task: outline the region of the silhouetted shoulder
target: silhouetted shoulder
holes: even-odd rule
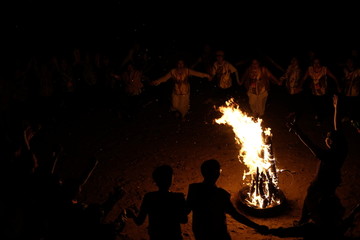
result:
[[[185,199],[185,194],[180,192],[171,192],[172,196],[173,194],[174,199],[178,199],[181,200]]]
[[[188,203],[190,206],[194,204],[202,204],[205,202],[214,201],[222,205],[230,201],[230,193],[228,193],[225,189],[217,187],[218,186],[210,186],[206,184],[202,183],[194,183],[189,185],[189,189],[187,199]]]
[[[154,200],[160,197],[169,197],[173,199],[178,199],[180,200],[185,198],[185,194],[180,192],[164,192],[166,193],[156,191],[154,192],[149,192],[144,195],[144,199],[150,199],[148,200],[154,199]]]
[[[201,187],[202,183],[191,183],[193,184],[189,184],[189,189],[194,189],[194,190]]]
[[[223,195],[224,197],[229,198],[231,197],[231,194],[229,192],[222,188],[217,188],[218,191],[220,195]]]
[[[203,183],[193,183],[189,185],[189,191],[190,189],[195,191],[199,190],[215,190],[220,194],[226,195],[230,196],[230,195],[225,189],[215,186],[209,186]]]
[[[204,184],[202,183],[194,183],[190,184],[188,190],[190,195],[191,192],[192,193],[203,191],[204,187]]]

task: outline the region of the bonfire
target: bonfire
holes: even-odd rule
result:
[[[220,106],[219,110],[223,115],[214,121],[219,124],[226,124],[231,126],[235,135],[235,141],[240,147],[238,157],[240,162],[246,166],[248,170],[244,170],[243,181],[245,184],[244,188],[240,191],[240,197],[249,207],[257,209],[266,209],[278,206],[282,203],[283,196],[278,186],[278,179],[275,161],[275,157],[273,153],[272,142],[272,137],[271,128],[262,128],[262,119],[258,118],[254,118],[241,111],[238,104],[232,99],[229,99],[224,106]]]

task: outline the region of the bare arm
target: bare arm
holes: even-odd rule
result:
[[[230,205],[229,208],[228,214],[232,217],[237,221],[247,226],[255,229],[259,227],[260,225],[254,222],[238,212],[234,207],[234,206]]]
[[[134,50],[135,49],[130,49],[126,56],[121,63],[120,67],[121,65],[121,69],[122,68],[129,62],[133,60]]]
[[[305,81],[309,76],[309,71],[308,68],[304,75],[299,84],[299,87],[302,88]]]
[[[151,85],[155,85],[156,86],[164,82],[168,81],[171,77],[171,72],[168,73],[164,76],[152,82]]]
[[[185,195],[182,195],[180,204],[178,205],[181,206],[179,217],[180,223],[184,223],[183,224],[188,222],[188,210],[186,204]]]
[[[146,200],[147,199],[144,199],[140,208],[140,210],[138,215],[133,217],[133,219],[136,225],[142,225],[145,221],[147,215]]]
[[[202,62],[202,57],[200,57],[195,61],[196,62],[192,64],[191,67],[191,68],[195,68],[196,66]]]
[[[212,65],[210,69],[210,74],[212,80],[213,78],[216,74],[216,67],[215,63],[213,64]]]
[[[231,64],[229,62],[229,66],[231,73],[234,73],[235,75],[236,81],[239,85],[240,83],[240,81],[237,69]]]
[[[285,72],[284,68],[283,68],[270,57],[266,55],[265,58],[277,68],[283,72]]]
[[[268,227],[263,225],[260,225],[254,222],[245,216],[239,213],[232,204],[229,203],[228,210],[228,212],[227,213],[237,221],[240,223],[241,223],[256,230],[257,231],[262,234],[267,234],[268,232]]]
[[[210,75],[206,73],[199,72],[191,69],[189,69],[189,75],[194,76],[201,78],[210,78]]]
[[[281,81],[280,81],[270,72],[268,68],[264,67],[263,66],[263,71],[268,78],[274,83],[280,85],[281,85]]]
[[[287,69],[285,73],[281,76],[279,80],[283,83],[283,82],[287,80],[289,76],[289,70]]]
[[[189,185],[188,192],[185,204],[186,204],[186,213],[188,214],[192,211],[194,203],[194,197],[195,199],[193,188],[191,185]]]
[[[246,69],[244,73],[241,78],[239,85],[241,86],[241,85],[245,84],[246,89],[247,87],[247,82],[249,75],[249,69]]]

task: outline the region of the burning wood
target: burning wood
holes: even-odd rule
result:
[[[226,106],[219,107],[219,111],[224,114],[220,118],[215,120],[216,123],[221,124],[227,124],[231,126],[235,134],[235,141],[241,146],[238,157],[240,162],[245,164],[249,170],[244,172],[243,179],[246,185],[246,195],[244,200],[249,207],[260,209],[272,208],[281,204],[282,198],[281,192],[278,187],[278,180],[272,144],[272,136],[270,128],[263,129],[261,125],[263,119],[254,119],[241,111],[233,99],[226,102]]]

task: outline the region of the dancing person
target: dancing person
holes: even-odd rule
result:
[[[145,77],[142,71],[137,68],[132,62],[128,62],[126,66],[126,70],[121,73],[120,77],[120,81],[123,85],[124,97],[121,104],[124,111],[123,115],[124,114],[126,118],[130,119],[134,118],[136,114],[140,109],[142,98],[141,100],[141,95],[144,89],[144,83]]]
[[[302,94],[301,93],[301,89],[299,85],[302,76],[302,72],[300,67],[298,58],[297,57],[293,57],[288,67],[287,68],[285,73],[280,77],[280,81],[285,82],[285,86],[286,86],[289,98],[288,107],[289,105],[289,115],[298,115],[300,111],[300,106]]]
[[[229,61],[225,60],[225,55],[224,51],[220,50],[216,51],[216,60],[212,65],[210,70],[211,80],[214,81],[217,86],[218,91],[217,92],[217,96],[215,96],[222,99],[220,100],[228,100],[231,96],[231,92],[233,84],[233,80],[234,78],[239,85],[239,81],[240,82],[237,68],[232,65]],[[222,98],[227,98],[225,99]]]
[[[172,101],[171,111],[174,111],[178,113],[183,121],[185,121],[187,115],[190,108],[190,85],[189,80],[191,76],[202,78],[206,78],[210,79],[210,74],[195,71],[186,67],[183,60],[178,60],[177,67],[172,69],[164,76],[152,82],[151,84],[156,86],[173,78],[174,82],[172,93]]]
[[[360,106],[360,69],[352,58],[346,60],[346,64],[343,69],[343,81],[345,86],[344,93],[345,97],[345,101],[344,105],[345,111],[343,120],[348,120],[356,129],[360,134],[360,115],[358,110]]]
[[[315,58],[312,65],[308,67],[308,68],[299,85],[300,85],[301,89],[306,80],[310,78],[310,86],[312,94],[312,98],[315,115],[316,125],[320,127],[323,120],[326,114],[326,107],[328,104],[328,97],[330,93],[329,85],[327,77],[329,77],[333,79],[336,85],[338,92],[341,92],[340,86],[338,81],[335,75],[326,67],[321,65],[319,58]]]
[[[269,70],[267,67],[261,65],[258,59],[253,59],[250,67],[247,68],[241,80],[240,85],[244,84],[247,91],[247,96],[248,94],[250,108],[254,117],[263,117],[265,113],[266,104],[270,88],[270,81],[279,85],[281,85],[281,81],[276,78]]]

